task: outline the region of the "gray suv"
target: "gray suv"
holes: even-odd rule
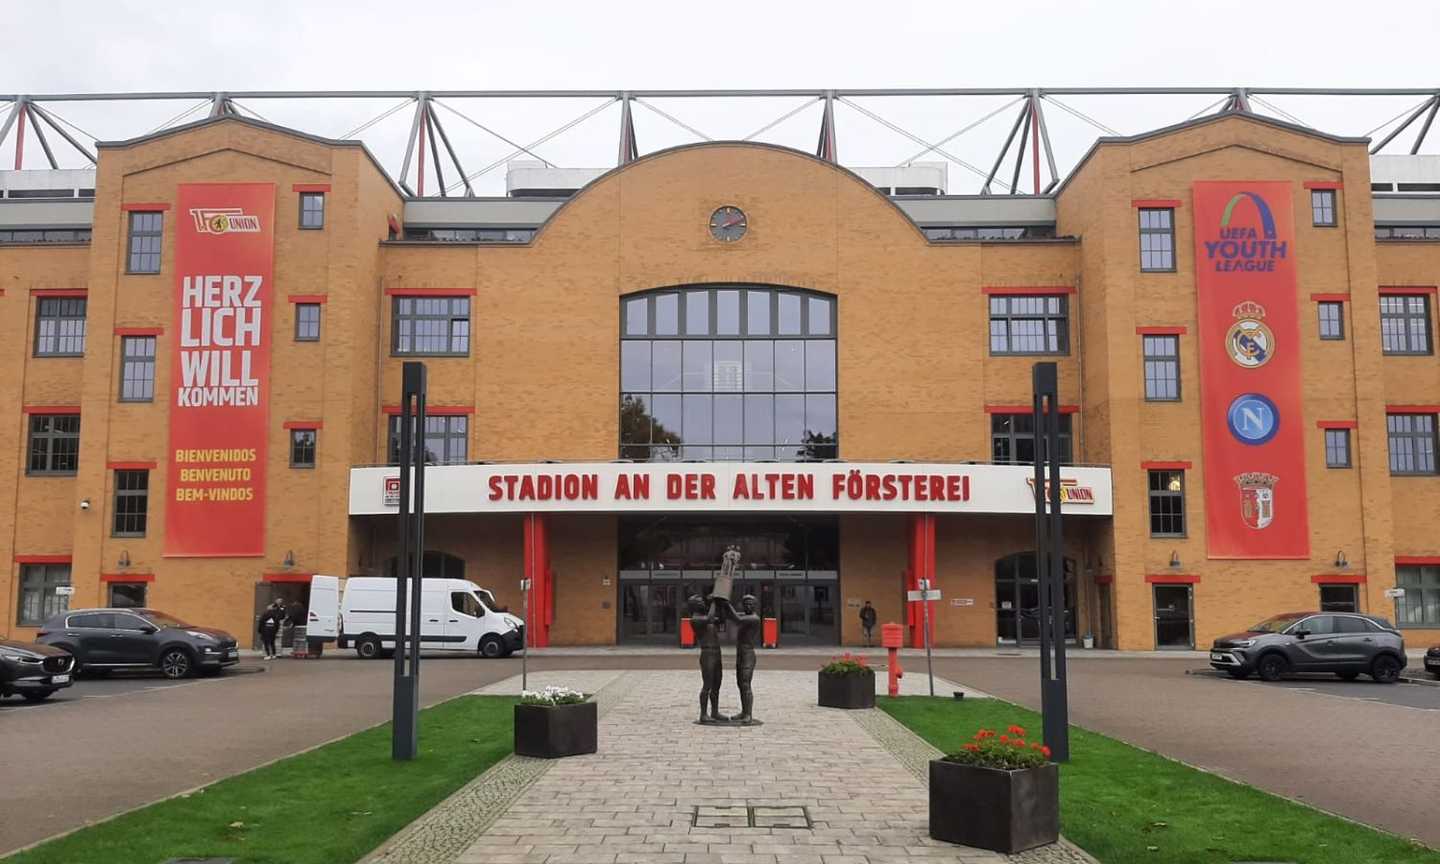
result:
[[[1210,666],[1241,680],[1254,673],[1266,681],[1277,681],[1290,672],[1332,673],[1349,682],[1363,673],[1382,683],[1396,682],[1407,662],[1403,638],[1384,618],[1354,613],[1297,612],[1278,615],[1261,622],[1244,632],[1216,638],[1210,652]]]

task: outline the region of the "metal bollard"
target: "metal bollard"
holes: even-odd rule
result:
[[[904,676],[898,651],[903,646],[904,629],[901,625],[894,623],[884,623],[882,627],[882,647],[887,648],[889,673],[888,686],[888,696],[893,697],[899,696],[900,678]]]

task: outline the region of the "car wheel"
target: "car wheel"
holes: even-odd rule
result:
[[[162,655],[159,663],[162,675],[168,679],[175,680],[187,677],[192,671],[192,663],[189,653],[183,648],[171,648]]]
[[[379,657],[381,653],[381,645],[378,638],[371,635],[366,635],[357,640],[355,649],[358,657],[362,659],[375,659]]]
[[[1349,682],[1356,680],[1360,674],[1356,672],[1340,672],[1335,674],[1343,681]]]
[[[1279,681],[1287,670],[1288,665],[1283,656],[1277,653],[1272,653],[1263,656],[1258,663],[1257,670],[1261,679],[1268,682]]]
[[[1400,677],[1401,665],[1393,656],[1383,655],[1373,661],[1370,674],[1373,680],[1379,683],[1395,683]]]
[[[56,691],[52,690],[42,690],[40,691],[26,691],[21,693],[22,697],[29,702],[40,702],[50,697]]]
[[[1232,678],[1238,680],[1243,680],[1249,677],[1251,671],[1237,668],[1227,670],[1227,674]]]
[[[496,659],[502,657],[505,653],[503,644],[499,637],[492,634],[482,638],[479,647],[479,651],[481,655],[489,659]]]

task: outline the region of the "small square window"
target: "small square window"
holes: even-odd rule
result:
[[[290,452],[290,468],[314,468],[316,464],[317,431],[313,429],[295,429],[291,431]]]
[[[160,272],[162,242],[163,238],[163,213],[150,211],[134,211],[129,214],[129,228],[127,272],[133,274],[155,274]]]
[[[1336,191],[1332,189],[1316,189],[1311,192],[1313,224],[1318,227],[1333,227],[1337,226],[1336,215]]]
[[[1344,302],[1328,301],[1318,302],[1319,337],[1323,340],[1344,340]]]
[[[107,605],[112,608],[146,608],[147,586],[145,582],[110,582],[108,586],[108,600]]]
[[[1326,464],[1327,468],[1352,468],[1350,452],[1350,429],[1341,429],[1328,429],[1324,430]]]
[[[300,196],[300,205],[299,228],[306,230],[318,230],[324,228],[325,212],[325,196],[323,192],[302,192]]]
[[[1178,335],[1147,335],[1142,337],[1142,344],[1146,401],[1180,401],[1180,380],[1178,346]]]
[[[321,305],[317,303],[300,303],[295,305],[296,314],[295,341],[318,341],[320,337]]]

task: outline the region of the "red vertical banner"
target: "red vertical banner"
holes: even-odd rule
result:
[[[1300,337],[1292,184],[1286,181],[1201,181],[1193,186],[1197,301],[1208,557],[1223,559],[1301,559],[1310,558],[1302,412]]]
[[[176,210],[174,349],[171,372],[169,472],[164,555],[180,557],[248,557],[264,555],[265,491],[272,322],[275,187],[269,183],[201,183],[180,185]]]

